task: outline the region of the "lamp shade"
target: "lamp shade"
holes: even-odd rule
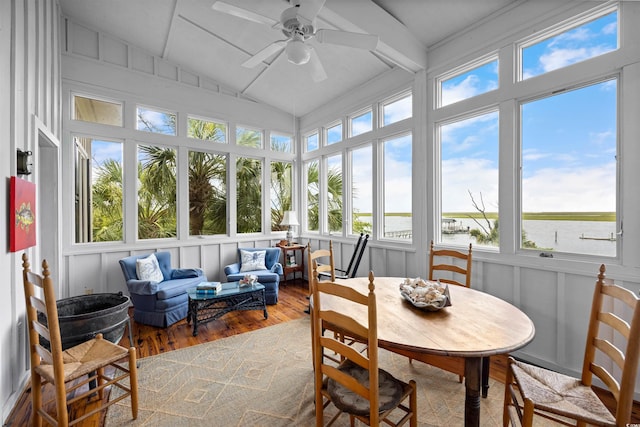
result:
[[[285,211],[284,214],[282,221],[279,225],[286,226],[295,226],[299,225],[295,211]]]
[[[308,48],[302,40],[294,39],[288,41],[285,50],[287,55],[288,61],[297,65],[305,64],[309,61],[310,57],[310,52]]]

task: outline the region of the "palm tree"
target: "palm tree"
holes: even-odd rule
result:
[[[142,239],[175,237],[177,233],[176,200],[176,150],[150,146],[140,146],[141,159],[138,168],[138,174],[140,185],[138,192],[138,237]]]
[[[342,213],[342,185],[343,179],[341,171],[336,168],[330,168],[327,173],[327,209],[329,228],[332,231],[341,229],[343,224]],[[318,212],[319,206],[319,182],[318,161],[312,161],[307,168],[307,180],[308,188],[307,192],[308,226],[310,230],[319,230]]]
[[[123,240],[123,216],[122,167],[121,163],[113,159],[107,159],[96,169],[96,179],[92,186],[92,195],[91,199],[92,207],[92,241],[96,242],[115,241]]]

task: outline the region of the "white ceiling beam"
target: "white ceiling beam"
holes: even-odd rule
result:
[[[328,0],[318,16],[345,31],[362,32],[379,36],[379,43],[375,52],[403,69],[414,73],[427,68],[427,49],[418,39],[411,34],[405,26],[377,5],[370,0]]]

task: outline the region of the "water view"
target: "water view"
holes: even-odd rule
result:
[[[540,250],[607,256],[616,256],[616,223],[611,221],[580,221],[558,220],[525,220],[523,224],[528,240],[534,242]],[[387,236],[411,234],[411,217],[397,216],[389,216],[385,219]],[[470,242],[476,245],[475,238],[466,233],[457,234],[443,234],[443,242],[447,242],[459,244],[466,244]],[[479,228],[471,218],[455,218],[457,227],[464,228]],[[372,217],[360,217],[364,221],[370,221]]]

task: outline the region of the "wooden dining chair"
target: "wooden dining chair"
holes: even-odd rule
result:
[[[632,291],[615,284],[609,279],[605,279],[605,266],[601,265],[595,287],[588,327],[581,378],[575,378],[532,365],[510,358],[506,378],[503,417],[503,426],[507,426],[510,421],[512,425],[533,426],[534,414],[557,421],[565,425],[630,426],[640,351],[640,310],[639,297]],[[615,413],[611,413],[598,397],[592,388],[595,375],[615,398]],[[567,420],[575,420],[570,425]]]
[[[31,272],[27,255],[23,253],[23,280],[27,314],[30,349],[32,409],[31,426],[41,427],[43,419],[50,425],[63,427],[75,425],[127,397],[131,399],[132,418],[136,420],[138,407],[136,353],[135,347],[127,349],[104,339],[101,335],[63,351],[54,286],[50,274],[46,260],[42,262],[42,275]],[[78,402],[87,401],[97,395],[98,406],[70,422],[69,405]],[[118,387],[124,391],[123,395],[104,403],[104,391],[105,387]],[[42,387],[47,383],[53,385],[55,392],[55,398],[47,402],[43,402]],[[55,414],[51,415],[49,408],[55,400]]]
[[[314,272],[312,266],[313,261],[316,261],[318,265],[316,273],[317,277],[321,275],[333,281],[336,279],[333,249],[333,244],[331,240],[329,242],[329,249],[318,249],[312,252],[310,241],[307,245],[307,264],[309,288],[309,292],[311,293],[311,279]]]
[[[429,262],[429,272],[428,279],[433,281],[438,280],[442,283],[461,286],[470,287],[471,283],[472,251],[472,245],[470,242],[468,252],[463,252],[447,249],[436,250],[432,239],[430,243]]]
[[[429,260],[429,268],[428,279],[432,281],[438,280],[442,283],[470,288],[471,284],[472,250],[472,244],[469,244],[469,248],[468,252],[462,252],[449,249],[435,250],[433,239],[430,243]],[[424,362],[440,368],[458,375],[458,379],[462,384],[464,377],[464,359],[460,358],[448,357],[436,355],[426,355]],[[487,396],[488,390],[489,368],[489,358],[483,358],[482,367],[482,390],[483,398]]]
[[[312,275],[312,323],[315,393],[316,426],[324,426],[324,412],[332,403],[338,411],[326,425],[331,425],[344,413],[348,414],[353,427],[355,419],[372,426],[377,426],[383,423],[394,426],[404,425],[408,422],[411,427],[417,427],[417,400],[416,383],[412,380],[407,384],[378,367],[377,312],[374,279],[373,273],[369,272],[369,292],[365,295],[347,286],[330,281],[319,281],[316,274]],[[323,327],[352,336],[362,337],[368,348],[368,352],[360,352],[355,348],[337,339],[331,334],[326,335],[321,333]],[[323,299],[329,297],[344,299],[344,311],[324,310],[322,305]],[[366,326],[360,323],[351,316],[354,305],[363,307],[369,313]],[[338,364],[322,356],[325,349],[339,354],[342,361]],[[318,263],[313,262],[314,270]]]

